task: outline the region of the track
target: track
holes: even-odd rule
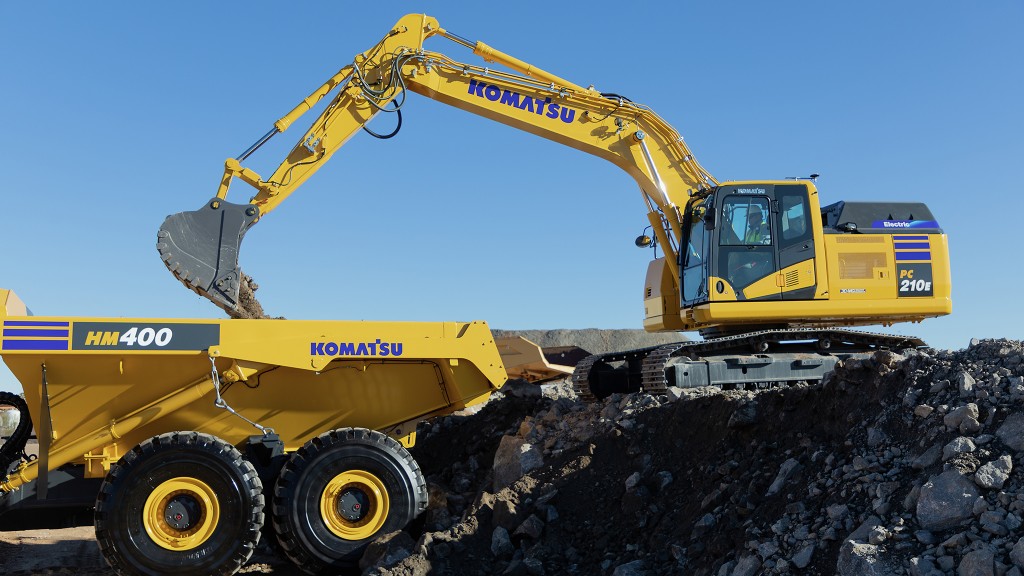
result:
[[[594,401],[612,393],[644,391],[651,394],[663,394],[671,384],[668,371],[675,358],[686,358],[697,361],[714,354],[746,354],[754,357],[751,363],[731,358],[733,363],[750,364],[770,364],[781,353],[786,353],[785,360],[793,359],[793,364],[812,366],[814,359],[795,356],[791,352],[796,351],[807,357],[807,351],[822,357],[830,357],[836,354],[870,353],[876,350],[914,348],[927,346],[920,338],[840,329],[773,329],[716,338],[698,342],[681,342],[634,350],[589,356],[578,364],[572,376],[572,381],[577,394],[586,401]],[[795,376],[778,378],[783,381],[805,379]],[[722,386],[727,382],[711,380],[709,385]],[[610,363],[621,363],[621,367],[612,367]]]

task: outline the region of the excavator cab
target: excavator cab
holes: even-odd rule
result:
[[[244,276],[238,264],[240,245],[246,232],[260,217],[259,209],[251,204],[234,204],[215,197],[198,210],[182,212],[168,216],[158,230],[157,249],[161,258],[167,267],[185,286],[210,300],[233,316],[238,307]]]
[[[815,254],[819,251],[812,227],[808,226],[817,194],[805,183],[766,183],[730,183],[718,187],[706,196],[692,201],[688,207],[684,228],[687,250],[681,257],[681,286],[683,307],[690,308],[713,302],[728,302],[814,299],[815,295]]]
[[[842,202],[821,208],[814,183],[807,181],[727,182],[691,199],[684,213],[679,256],[680,317],[674,326],[667,312],[672,306],[647,302],[649,321],[715,336],[778,328],[853,326],[915,321],[950,313],[948,254],[945,236],[925,204],[892,202]],[[651,288],[667,270],[656,262],[648,278],[648,300],[667,297],[667,290]]]

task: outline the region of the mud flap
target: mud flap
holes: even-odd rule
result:
[[[238,264],[238,258],[241,242],[246,232],[259,217],[259,208],[250,204],[234,204],[214,197],[198,210],[178,213],[167,217],[158,232],[157,249],[167,268],[188,288],[207,298],[228,312],[235,310],[238,304],[240,284],[242,277]]]

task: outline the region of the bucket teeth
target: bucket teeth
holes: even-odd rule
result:
[[[259,208],[250,204],[233,204],[214,197],[198,210],[174,214],[167,217],[158,232],[157,249],[163,262],[170,272],[188,288],[206,298],[230,314],[238,308],[240,283],[243,276],[238,264],[238,258],[241,242],[246,232],[259,217]]]

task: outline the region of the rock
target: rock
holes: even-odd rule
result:
[[[888,438],[884,431],[879,428],[872,427],[868,429],[867,440],[868,446],[874,448],[879,446],[885,442]]]
[[[1009,531],[1015,531],[1019,529],[1024,522],[1022,519],[1015,514],[1011,513],[1008,513],[1003,523]]]
[[[780,467],[775,479],[770,486],[766,494],[768,497],[773,496],[779,493],[787,480],[800,466],[799,462],[797,460],[790,458],[785,461]]]
[[[531,514],[523,522],[514,532],[512,536],[521,537],[527,537],[536,540],[540,538],[543,532],[544,526],[544,522],[539,519],[536,515]]]
[[[883,524],[881,519],[879,517],[872,515],[863,521],[848,537],[849,540],[854,540],[862,542],[868,541],[869,536],[874,529],[879,527]]]
[[[515,555],[504,571],[500,572],[503,576],[528,576],[528,571],[526,566],[521,558]]]
[[[890,532],[883,527],[877,526],[870,531],[868,538],[868,544],[879,545],[885,542],[891,536]]]
[[[522,561],[528,573],[532,576],[545,576],[546,572],[543,563],[539,558],[527,557]]]
[[[957,549],[966,546],[968,542],[966,534],[962,532],[960,532],[949,537],[940,544],[940,548],[951,549]]]
[[[628,491],[634,489],[640,482],[641,476],[639,472],[635,472],[625,479],[625,489]]]
[[[755,555],[748,555],[740,558],[730,574],[730,576],[755,576],[759,574],[762,566],[760,559]]]
[[[1013,450],[1019,452],[1024,451],[1024,412],[1018,411],[1009,415],[1005,420],[1000,428],[996,432],[996,436],[1007,446]]]
[[[951,459],[960,454],[973,452],[976,450],[976,446],[972,440],[966,437],[961,436],[948,443],[943,449],[942,458],[943,462],[949,461]]]
[[[760,556],[762,560],[766,561],[779,552],[779,547],[771,541],[766,541],[758,545],[757,550],[758,555]]]
[[[922,418],[927,418],[934,411],[934,407],[924,404],[922,404],[915,407],[914,412],[915,416]]]
[[[942,448],[937,444],[931,447],[915,459],[912,463],[912,468],[916,470],[923,470],[933,465],[939,461],[942,456]]]
[[[1009,555],[1010,559],[1016,567],[1024,568],[1024,537],[1021,537],[1013,547]]]
[[[931,531],[939,531],[952,528],[973,517],[973,505],[978,496],[977,489],[973,483],[954,470],[949,470],[930,479],[922,488],[918,499],[916,513],[918,521],[923,529]]]
[[[802,569],[807,567],[812,559],[815,548],[815,544],[808,544],[802,548],[789,559],[797,568]]]
[[[400,530],[383,535],[376,539],[368,545],[359,563],[360,570],[365,571],[388,567],[398,563],[411,555],[416,543],[408,533]]]
[[[530,433],[537,427],[532,416],[526,416],[520,424],[520,426],[517,432],[517,436],[524,438],[529,438]]]
[[[531,383],[523,379],[516,379],[510,380],[501,387],[502,393],[518,398],[531,399],[540,398],[542,394],[541,387],[536,384]]]
[[[1005,483],[1008,479],[1013,467],[1012,462],[1012,458],[1008,455],[1004,455],[998,459],[981,466],[974,475],[974,480],[977,485],[986,489],[1002,489]]]
[[[643,560],[636,560],[631,562],[617,566],[612,573],[612,576],[645,576],[644,564]]]
[[[666,392],[666,396],[669,402],[674,402],[687,397],[686,392],[683,388],[681,388],[674,386],[669,386]]]
[[[849,505],[837,503],[829,506],[826,508],[826,512],[829,518],[834,521],[844,519],[849,513]]]
[[[927,546],[930,546],[936,543],[935,535],[931,532],[926,530],[919,530],[914,533],[915,539],[919,542]]]
[[[514,529],[522,520],[524,513],[520,512],[515,502],[507,498],[500,498],[494,504],[492,518],[494,525],[502,527],[508,530]]]
[[[982,429],[981,423],[975,418],[968,416],[963,420],[958,428],[961,434],[968,435],[975,434]]]
[[[957,569],[957,576],[994,576],[994,554],[992,550],[986,547],[981,549],[975,550],[968,553],[963,556]]]
[[[501,558],[511,557],[515,551],[515,547],[512,542],[508,532],[505,528],[499,526],[492,532],[490,552],[496,557]]]
[[[1006,536],[1009,532],[1007,528],[1000,523],[994,522],[987,522],[984,521],[980,522],[982,530],[988,533],[998,537]]]
[[[984,497],[980,496],[975,500],[972,510],[972,515],[979,517],[988,510],[988,504]]]
[[[895,368],[895,367],[906,358],[902,355],[888,350],[881,350],[874,353],[872,358],[879,364],[891,369]]]
[[[542,466],[543,462],[543,455],[539,450],[521,438],[506,435],[502,438],[495,454],[493,468],[493,478],[494,488],[496,492],[512,484],[524,475]]]
[[[910,576],[932,576],[936,574],[942,574],[933,561],[927,558],[913,557],[910,561]]]
[[[880,552],[879,547],[850,540],[846,540],[840,550],[839,558],[837,563],[836,572],[839,576],[895,576],[904,572],[898,560],[888,558]]]
[[[943,417],[943,421],[946,427],[950,429],[958,429],[965,418],[971,417],[976,420],[979,416],[978,404],[970,403],[953,410]]]
[[[727,428],[740,428],[753,425],[759,423],[759,416],[757,402],[753,400],[745,400],[734,410],[727,423]]]
[[[960,398],[966,398],[974,396],[974,389],[976,382],[972,376],[966,372],[961,372],[957,378],[957,384]]]

